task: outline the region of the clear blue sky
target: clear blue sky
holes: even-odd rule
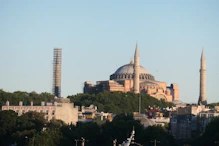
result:
[[[109,75],[113,73],[117,68],[129,62],[134,53],[135,44],[138,40],[141,59],[141,65],[145,67],[158,81],[166,81],[168,84],[173,83],[178,83],[180,90],[180,99],[185,102],[197,102],[199,94],[199,71],[202,46],[204,46],[207,63],[207,98],[208,102],[219,102],[218,90],[219,76],[219,0],[160,0],[155,1],[139,0],[87,0],[81,1],[67,0],[38,0],[34,1],[24,0],[0,0],[0,86],[3,90],[12,92],[19,90],[24,91],[51,92],[52,80],[52,63],[53,47],[59,47],[63,48],[62,80],[62,96],[70,95],[82,92],[83,84],[84,81],[92,81],[94,84],[96,81],[109,79]]]

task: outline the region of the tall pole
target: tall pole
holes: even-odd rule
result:
[[[85,142],[90,140],[85,140],[85,138],[81,137],[81,139],[75,139],[76,146],[77,146],[78,141],[81,142],[81,146],[85,146]]]
[[[141,97],[139,93],[139,114],[141,114]]]
[[[85,140],[82,136],[81,140],[82,138],[81,142],[82,140],[81,145],[82,146],[86,145],[85,144]]]
[[[77,142],[80,140],[75,139],[76,145],[77,146]]]
[[[158,141],[155,139],[155,140],[150,142],[154,143],[154,146],[156,146],[157,143],[160,143],[160,141]]]
[[[116,146],[117,140],[116,138],[114,141],[113,139],[113,146]]]
[[[81,137],[81,146],[85,146],[85,141],[89,141],[84,139],[86,138]]]

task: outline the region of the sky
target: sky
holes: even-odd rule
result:
[[[202,48],[204,48],[207,64],[207,98],[208,102],[219,102],[218,90],[219,76],[219,0],[157,0],[153,1],[145,0],[85,0],[81,1],[71,0],[39,0],[35,1],[23,0],[16,1],[10,0],[0,0],[0,89],[11,92],[18,91],[25,91],[29,92],[34,91],[38,93],[52,91],[52,70],[53,48],[58,47],[62,48],[62,83],[61,90],[63,97],[83,92],[83,85],[84,81],[90,81],[93,83],[103,80],[108,80],[110,75],[114,73],[119,67],[130,62],[130,58],[133,58],[136,42],[138,41],[140,56],[140,64],[159,81],[165,81],[169,85],[172,83],[178,83],[180,91],[180,99],[184,102],[190,102],[197,103],[199,95],[199,76],[200,60]]]

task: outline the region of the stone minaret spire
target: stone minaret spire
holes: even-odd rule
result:
[[[138,43],[136,43],[136,47],[134,57],[134,93],[138,94],[139,92],[139,78],[140,64],[140,58],[138,48]]]
[[[201,59],[200,74],[200,93],[198,103],[198,105],[207,105],[206,94],[206,61],[204,53],[204,48],[202,51]]]

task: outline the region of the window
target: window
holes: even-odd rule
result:
[[[46,112],[47,116],[49,112],[47,109]]]

